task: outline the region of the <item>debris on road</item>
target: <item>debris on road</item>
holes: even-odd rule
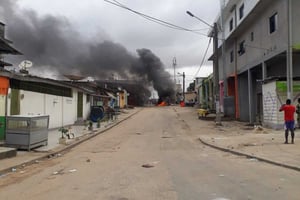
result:
[[[259,160],[255,158],[251,158],[248,160],[257,162]]]
[[[71,173],[76,172],[78,170],[76,169],[72,169],[68,171]]]
[[[155,161],[150,163],[144,164],[141,166],[145,168],[150,168],[155,167],[155,165],[159,163],[159,161]]]
[[[60,175],[64,174],[64,169],[61,169],[52,173],[54,175]]]
[[[145,168],[151,168],[155,166],[150,164],[149,164],[145,164],[141,166]]]
[[[258,126],[254,126],[254,133],[258,133],[259,134],[260,133],[267,134],[269,133],[265,130],[266,129],[261,126],[259,124]]]

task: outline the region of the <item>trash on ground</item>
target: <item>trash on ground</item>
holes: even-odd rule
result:
[[[268,133],[265,129],[265,128],[259,125],[253,127],[255,128],[253,129],[255,133],[260,133],[267,134]]]
[[[4,174],[0,174],[0,178],[2,178],[8,175]]]
[[[18,170],[16,168],[12,168],[11,170],[12,172],[16,172]]]
[[[78,170],[76,169],[72,169],[68,171],[71,173],[76,172]]]
[[[151,168],[155,166],[150,164],[149,164],[145,164],[141,166],[145,168]]]
[[[251,158],[248,160],[252,161],[256,161],[255,162],[259,160],[255,158]]]
[[[247,144],[243,144],[243,146],[257,146],[257,144],[255,143],[245,143]]]
[[[155,167],[155,165],[159,163],[159,161],[156,161],[142,165],[142,167],[146,168],[150,168]]]
[[[64,169],[62,169],[57,171],[56,171],[51,174],[55,175],[60,175],[64,174]]]

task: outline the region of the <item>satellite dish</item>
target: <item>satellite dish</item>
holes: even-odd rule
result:
[[[25,70],[31,67],[32,67],[33,63],[32,62],[28,60],[26,60],[22,61],[19,65],[19,68]]]

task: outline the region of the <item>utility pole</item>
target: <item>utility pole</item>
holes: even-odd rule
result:
[[[218,27],[217,23],[214,23],[213,30],[214,51],[213,67],[214,81],[214,88],[215,98],[216,116],[216,125],[221,125],[220,107],[219,90],[219,64],[218,60],[219,56],[218,45]],[[224,56],[223,54],[222,56]]]
[[[185,72],[183,72],[183,101],[185,104]]]
[[[212,35],[209,36],[212,37],[213,37],[214,45],[214,53],[213,66],[214,84],[215,105],[216,109],[216,125],[221,125],[220,105],[219,88],[219,64],[218,60],[219,56],[218,47],[218,26],[216,22],[215,21],[214,26],[211,25],[205,21],[191,13],[190,11],[186,11],[186,13],[192,17],[193,17],[212,28]]]
[[[288,38],[287,57],[287,98],[292,100],[293,103],[293,57],[292,38],[292,17],[292,5],[291,0],[288,0]]]
[[[185,72],[182,73],[184,74],[182,74],[178,72],[179,75],[183,77],[183,82],[182,95],[182,99],[184,103],[185,101]]]
[[[177,88],[176,81],[176,73],[175,75],[176,70],[175,70],[177,62],[176,59],[176,57],[174,57],[173,60],[174,75],[174,80],[175,88]],[[177,92],[175,92],[174,97],[174,103],[178,102],[177,101],[177,93],[176,95]],[[177,89],[175,90],[177,91]]]
[[[176,84],[175,70],[176,66],[177,62],[176,64],[177,60],[176,62],[176,57],[174,57],[173,60],[174,76],[174,83]]]

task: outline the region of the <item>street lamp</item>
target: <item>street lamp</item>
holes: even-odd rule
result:
[[[185,104],[185,72],[182,73],[184,74],[182,74],[178,72],[178,76],[179,75],[183,77],[183,94],[182,92],[183,96],[183,101]]]
[[[213,26],[201,19],[193,14],[189,11],[186,11],[186,13],[190,16],[195,18],[205,24],[212,28],[215,28]]]
[[[186,11],[187,14],[192,17],[195,18],[205,24],[211,28],[212,28],[212,35],[208,35],[211,37],[211,36],[213,37],[214,45],[214,53],[213,66],[214,84],[215,105],[216,109],[216,123],[217,125],[221,125],[220,107],[219,102],[219,70],[218,59],[219,55],[218,50],[218,28],[217,23],[213,23],[215,24],[213,26],[196,16],[192,13],[190,11]]]

